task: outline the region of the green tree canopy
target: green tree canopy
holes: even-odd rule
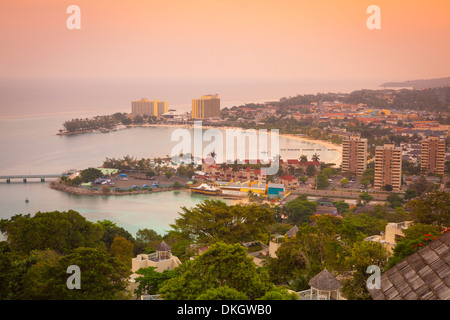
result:
[[[144,253],[150,253],[155,251],[157,247],[163,239],[164,238],[155,231],[154,230],[145,228],[146,229],[141,229],[137,231],[136,236],[135,248],[135,252]]]
[[[443,191],[436,191],[436,192],[429,194],[426,198],[422,199],[415,199],[411,201],[407,204],[407,208],[411,210],[411,213],[414,219],[414,221],[425,224],[434,224],[442,226],[450,226],[450,193]]]
[[[368,203],[373,200],[373,196],[366,192],[364,192],[359,195],[359,199],[362,200],[364,205]]]
[[[318,216],[313,218],[315,226],[304,224],[300,226],[297,234],[293,237],[284,240],[276,252],[277,258],[270,258],[266,266],[272,282],[283,285],[292,285],[296,291],[304,290],[308,288],[308,281],[325,267],[331,270],[341,270],[345,253],[345,248],[338,239],[338,229],[341,223],[341,219],[330,216]]]
[[[131,273],[128,267],[104,250],[93,248],[85,248],[81,247],[74,250],[72,253],[61,258],[53,271],[53,288],[52,293],[53,299],[72,300],[109,300],[124,299],[129,298],[125,290],[128,284],[128,280]],[[66,282],[68,277],[67,268],[72,265],[76,265],[80,268],[81,276],[81,289],[77,290],[68,290]]]
[[[310,164],[306,167],[306,171],[305,171],[308,176],[314,176],[317,171],[316,167],[314,165]]]
[[[239,244],[230,245],[220,242],[214,244],[205,252],[192,261],[186,271],[180,276],[166,281],[160,290],[164,298],[168,300],[194,300],[205,294],[211,295],[210,289],[216,289],[223,286],[226,286],[246,295],[250,299],[256,299],[261,297],[274,286],[269,282],[269,277],[266,271],[259,271],[256,266],[248,255],[246,249]],[[212,292],[217,296],[220,292],[216,291]]]
[[[16,215],[8,219],[4,219],[0,220],[0,231],[6,234],[10,246],[13,250],[28,254],[33,250],[42,250],[51,249],[60,253],[66,254],[78,247],[96,247],[101,244],[100,240],[103,234],[102,228],[97,224],[88,221],[76,211],[70,210],[66,212],[55,211],[51,212],[39,212],[32,216],[30,214],[24,215]]]
[[[205,292],[198,296],[196,300],[248,300],[248,296],[245,294],[233,288],[229,287],[227,285],[219,287],[209,289],[205,291]]]
[[[288,216],[289,222],[293,224],[305,223],[309,222],[309,219],[314,213],[317,208],[317,202],[308,201],[305,196],[300,196],[295,199],[286,203],[284,208]]]
[[[220,241],[230,243],[245,242],[255,240],[265,240],[267,227],[273,222],[273,213],[267,208],[256,205],[228,205],[222,201],[216,200],[206,200],[192,208],[181,207],[183,211],[171,226],[174,230],[186,238],[196,242],[206,244]]]
[[[82,182],[91,182],[103,176],[102,171],[98,170],[100,169],[92,168],[87,168],[89,169],[82,170],[80,173],[80,175]]]
[[[370,300],[371,298],[366,286],[369,275],[366,272],[368,267],[372,265],[378,266],[382,270],[386,264],[388,256],[387,250],[383,248],[381,244],[367,241],[360,241],[354,243],[346,260],[348,270],[352,270],[353,274],[352,278],[343,281],[342,291],[348,299],[355,300]]]
[[[10,299],[45,300],[111,300],[128,298],[126,290],[130,273],[130,269],[108,253],[104,249],[80,247],[73,250],[70,254],[63,256],[51,250],[32,251],[26,259],[16,261],[16,267],[12,270],[9,288]],[[70,275],[67,271],[69,266],[78,266],[80,270],[81,288],[72,290],[67,287]]]
[[[132,242],[120,236],[116,236],[114,239],[112,245],[111,243],[110,253],[120,261],[126,265],[127,265],[130,269],[132,265],[133,251],[134,246]]]
[[[417,193],[416,190],[412,189],[410,189],[410,188],[406,190],[404,198],[405,200],[409,200],[414,198],[417,197]]]
[[[120,236],[130,241],[134,244],[135,240],[131,234],[128,231],[121,227],[117,226],[117,224],[109,220],[104,219],[106,220],[103,220],[97,221],[97,224],[102,227],[103,231],[103,235],[101,239],[101,240],[104,244],[106,249],[110,250],[112,244],[116,236]]]
[[[165,281],[179,276],[180,274],[177,269],[173,270],[165,270],[161,272],[156,271],[156,267],[149,267],[145,268],[141,268],[134,273],[140,275],[134,279],[138,285],[137,289],[134,292],[138,297],[144,294],[149,294],[151,295],[158,294],[160,289]]]

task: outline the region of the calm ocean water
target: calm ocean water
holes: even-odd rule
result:
[[[267,90],[263,95],[255,88],[244,95],[227,87],[234,94],[228,99],[212,85],[186,93],[193,87],[171,86],[174,90],[178,88],[179,96],[172,92],[173,99],[167,98],[169,89],[163,86],[149,86],[146,91],[144,86],[124,86],[123,92],[119,90],[120,84],[109,86],[91,88],[87,85],[77,87],[80,93],[74,88],[60,89],[57,84],[52,87],[44,81],[40,84],[34,84],[26,90],[21,91],[14,82],[0,83],[0,175],[23,174],[58,174],[69,169],[82,169],[93,166],[100,166],[107,156],[119,158],[128,154],[135,157],[155,157],[168,155],[177,143],[169,140],[174,128],[162,127],[145,127],[126,129],[105,134],[92,133],[73,136],[56,136],[64,121],[74,118],[87,117],[121,111],[129,111],[130,101],[144,97],[172,101],[178,110],[188,109],[190,104],[189,98],[196,97],[206,93],[220,93],[222,100],[222,106],[245,103],[269,100],[275,96],[275,90]],[[134,235],[138,229],[151,228],[160,233],[164,233],[177,216],[182,206],[193,206],[206,198],[198,195],[193,196],[188,192],[169,192],[143,195],[108,197],[94,197],[70,195],[50,189],[47,183],[14,181],[8,185],[4,180],[0,182],[0,218],[8,218],[15,214],[33,214],[39,211],[65,210],[72,209],[80,212],[89,220],[109,219],[128,230]],[[310,156],[316,152],[320,155],[322,161],[332,161],[340,155],[337,151],[281,151],[282,159],[297,158],[302,154]],[[280,137],[280,149],[321,149],[324,147],[312,143],[284,137]],[[31,199],[28,204],[23,200],[27,197]],[[258,98],[251,99],[251,95]]]

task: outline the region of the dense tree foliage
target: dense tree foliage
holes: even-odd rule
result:
[[[220,242],[214,244],[205,252],[192,261],[188,268],[181,276],[168,280],[160,290],[166,300],[193,300],[199,298],[203,294],[212,295],[211,291],[207,290],[226,286],[246,295],[250,299],[254,299],[262,297],[266,292],[271,290],[273,286],[269,281],[269,277],[267,272],[258,270],[249,256],[245,248],[238,244],[230,245]],[[214,295],[218,295],[217,290]]]
[[[136,233],[135,250],[138,254],[143,253],[150,253],[154,252],[163,239],[164,238],[155,231],[151,229],[145,229],[141,229]]]
[[[82,170],[80,173],[80,177],[82,182],[92,182],[97,179],[102,177],[103,176],[102,171],[96,168],[89,168]]]
[[[134,272],[139,276],[134,279],[138,285],[138,286],[134,293],[138,296],[145,294],[153,295],[158,293],[164,282],[168,280],[180,276],[179,270],[165,270],[161,272],[156,271],[156,267],[148,267],[146,268],[142,268]]]
[[[388,256],[388,252],[381,244],[367,241],[360,241],[354,243],[346,259],[347,268],[352,269],[352,277],[343,281],[342,291],[348,299],[355,300],[370,300],[371,298],[366,286],[369,275],[366,271],[369,266],[378,266],[382,271],[385,266]]]
[[[88,221],[76,211],[70,210],[66,212],[53,211],[55,212],[39,212],[32,216],[30,214],[24,215],[16,215],[8,219],[4,219],[0,220],[0,231],[6,234],[8,238],[8,242],[13,250],[28,254],[33,250],[43,250],[50,249],[63,254],[67,253],[76,248],[81,247],[96,247],[101,245],[101,238],[103,234],[102,226]]]
[[[309,218],[312,216],[317,208],[317,203],[312,201],[308,201],[306,195],[302,195],[287,203],[284,208],[285,212],[288,216],[289,223],[296,224],[309,222]]]
[[[407,208],[409,208],[413,217],[415,221],[425,224],[435,224],[441,226],[450,226],[450,193],[443,191],[437,191],[429,194],[426,198],[422,199],[415,199],[411,201],[407,204]]]
[[[117,224],[109,220],[104,219],[106,220],[103,220],[97,221],[97,224],[101,226],[103,230],[103,234],[101,238],[101,240],[104,244],[106,250],[110,250],[113,243],[114,239],[118,236],[122,237],[129,241],[134,245],[135,240],[131,234],[126,230],[122,227],[117,226]]]
[[[177,232],[187,239],[200,243],[206,244],[220,241],[228,243],[243,242],[266,239],[266,227],[273,222],[273,214],[269,209],[255,205],[249,205],[245,206],[239,205],[230,205],[218,200],[206,200],[192,208],[182,207],[182,212],[171,226],[173,230]]]
[[[133,255],[133,250],[134,246],[132,242],[120,236],[116,236],[113,241],[111,245],[110,251],[111,255],[115,257],[125,265],[131,268]]]

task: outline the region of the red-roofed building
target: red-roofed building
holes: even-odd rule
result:
[[[298,179],[290,175],[285,175],[279,178],[279,183],[283,184],[286,188],[289,187],[296,187],[298,184]]]
[[[289,169],[293,167],[295,168],[299,168],[302,167],[304,171],[308,165],[312,165],[317,169],[315,170],[320,170],[320,162],[318,161],[313,161],[301,162],[297,159],[290,159],[286,160],[282,160],[281,159],[280,164],[284,171],[290,172],[289,171]]]

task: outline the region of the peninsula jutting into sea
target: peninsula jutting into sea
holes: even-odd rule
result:
[[[70,4],[46,0],[1,2],[0,104],[0,300],[133,300],[144,305],[139,314],[217,318],[279,318],[309,314],[325,318],[324,309],[313,305],[310,311],[306,300],[335,300],[331,309],[334,315],[349,305],[344,300],[380,300],[450,300],[450,73],[448,36],[450,4],[416,1],[403,5],[392,0],[370,5],[361,1],[96,1],[78,0]],[[30,310],[33,316],[50,312],[15,304],[11,314]],[[115,312],[118,303],[98,309],[105,318],[105,310]],[[404,317],[408,307],[394,308]]]

